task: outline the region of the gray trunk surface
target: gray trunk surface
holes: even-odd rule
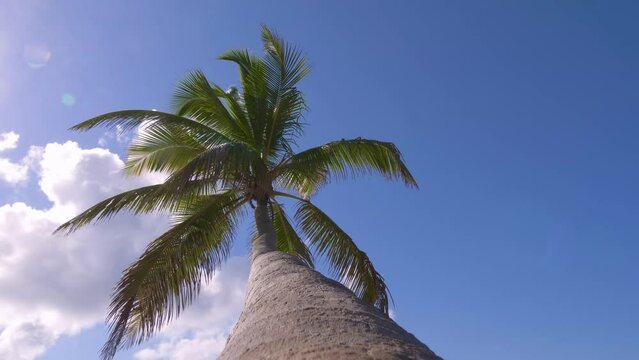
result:
[[[255,210],[255,220],[257,233],[258,235],[252,244],[251,253],[251,257],[252,263],[256,258],[256,257],[262,254],[276,250],[276,235],[268,210],[268,202],[265,200],[261,200],[257,202]]]
[[[278,251],[254,252],[244,308],[239,320],[229,338],[220,359],[349,359],[441,359],[415,337],[403,329],[377,309],[363,302],[344,286],[309,268],[292,256]]]

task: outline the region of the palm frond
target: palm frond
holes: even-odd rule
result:
[[[252,143],[252,137],[250,125],[243,116],[238,117],[233,116],[234,112],[229,112],[220,100],[218,96],[223,96],[224,92],[219,86],[210,84],[208,80],[201,71],[193,71],[186,76],[178,85],[173,98],[173,106],[178,116],[187,116],[209,126],[227,137],[237,142],[243,142],[250,146]]]
[[[266,54],[265,63],[271,70],[271,74],[275,76],[270,79],[271,88],[274,90],[278,89],[283,90],[291,89],[310,72],[307,60],[299,49],[291,44],[287,43],[280,37],[266,26],[262,26],[262,41]]]
[[[152,126],[140,130],[140,131],[127,150],[128,156],[125,165],[126,172],[132,175],[140,175],[145,172],[170,172],[178,170],[206,149],[206,146],[198,141],[196,137],[187,132],[165,126]]]
[[[242,99],[253,134],[253,139],[257,149],[261,150],[264,139],[264,128],[268,113],[268,89],[265,76],[265,69],[263,59],[251,55],[245,50],[230,50],[221,55],[219,59],[231,61],[237,64],[240,70],[240,78],[242,86]]]
[[[303,131],[303,125],[302,120],[304,113],[307,109],[306,103],[302,93],[296,89],[290,89],[279,96],[277,102],[273,108],[268,119],[265,131],[265,139],[264,143],[269,145],[264,152],[274,160],[284,158],[293,154],[293,148]]]
[[[383,313],[388,314],[389,300],[390,296],[386,285],[382,276],[376,271],[367,255],[357,247],[353,240],[329,217],[318,208],[308,201],[300,201],[295,217],[302,232],[307,236],[311,246],[315,248],[318,253],[326,257],[331,267],[332,274],[352,290],[358,297],[380,309]]]
[[[172,189],[168,189],[163,184],[153,185],[138,188],[121,193],[106,199],[94,205],[72,219],[61,225],[56,229],[54,233],[58,233],[69,234],[76,231],[80,228],[93,222],[97,222],[107,220],[122,211],[128,211],[137,214],[141,214],[159,211],[172,211],[177,209],[178,204],[187,202],[196,196],[200,196],[208,194],[212,192],[212,184],[204,181],[191,181],[183,187],[181,192],[177,192]]]
[[[204,180],[213,183],[219,183],[226,187],[233,187],[238,186],[248,181],[253,176],[263,175],[266,171],[266,167],[257,153],[242,144],[232,143],[228,143],[210,148],[195,157],[179,170],[174,172],[170,176],[165,182],[166,186],[173,189],[179,190],[190,181],[197,180]]]
[[[224,193],[219,195],[204,197],[200,201],[191,203],[177,214],[176,223],[171,229],[152,242],[138,260],[127,269],[115,289],[110,306],[108,318],[109,328],[109,337],[101,352],[101,358],[105,360],[112,359],[118,349],[140,344],[151,336],[192,302],[199,293],[202,281],[210,278],[219,265],[228,257],[234,229],[240,214],[237,209],[246,201],[234,193]]]
[[[278,183],[285,188],[294,189],[302,195],[307,197],[313,194],[318,188],[334,179],[340,179],[363,174],[378,173],[390,180],[399,180],[409,187],[417,187],[416,181],[404,163],[400,152],[393,143],[357,138],[357,139],[337,141],[303,151],[290,157],[275,171],[278,176]]]
[[[250,54],[248,50],[244,49],[232,49],[228,50],[218,57],[221,60],[230,61],[238,65],[241,72],[250,72],[253,66],[253,62],[260,61],[256,57]]]
[[[155,126],[167,126],[174,129],[178,128],[184,131],[197,135],[199,140],[204,143],[218,143],[232,141],[223,135],[206,125],[190,119],[172,114],[157,111],[147,110],[125,110],[108,113],[98,116],[80,123],[70,128],[71,130],[82,131],[86,131],[99,126],[103,126],[111,130],[124,131],[131,130],[143,124],[150,127]]]
[[[297,136],[301,134],[302,126],[300,120],[306,108],[303,94],[296,89],[295,85],[307,75],[310,71],[307,61],[300,50],[290,44],[285,42],[276,34],[265,26],[262,26],[262,38],[265,54],[263,62],[265,66],[265,76],[269,93],[269,113],[265,127],[265,143],[267,155],[291,152],[291,145]]]
[[[215,90],[220,99],[223,100],[230,114],[240,122],[247,125],[249,132],[251,135],[251,145],[254,149],[258,149],[258,133],[256,129],[254,129],[244,102],[243,95],[239,93],[238,89],[234,88],[229,89],[229,91],[224,91],[220,88],[215,87]]]
[[[299,236],[290,222],[289,219],[281,205],[274,201],[271,203],[272,207],[273,225],[275,230],[277,242],[276,243],[277,250],[284,252],[297,257],[304,263],[311,268],[314,268],[313,259],[311,252]]]

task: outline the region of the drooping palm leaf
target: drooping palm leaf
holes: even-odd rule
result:
[[[71,130],[82,131],[86,131],[99,126],[103,126],[111,130],[124,131],[134,129],[141,125],[154,126],[169,126],[180,129],[186,132],[194,133],[203,140],[207,140],[206,143],[214,143],[229,142],[230,140],[215,130],[204,124],[198,122],[194,120],[168,113],[151,110],[125,110],[104,114],[85,121],[70,128]]]
[[[213,194],[213,184],[205,181],[191,181],[186,184],[181,192],[177,192],[172,189],[168,189],[164,184],[151,185],[130,190],[116,195],[99,202],[67,222],[59,226],[54,233],[60,233],[69,234],[90,223],[107,220],[121,211],[128,211],[134,214],[142,214],[160,211],[175,211],[183,203],[187,203],[195,197]]]
[[[102,350],[102,359],[111,359],[119,348],[127,347],[139,344],[147,339],[191,303],[199,292],[203,280],[209,279],[213,273],[228,256],[235,226],[239,217],[238,209],[245,200],[232,192],[212,196],[202,197],[200,201],[187,203],[176,215],[176,224],[168,231],[152,242],[138,260],[127,269],[115,289],[107,319],[110,331],[109,338]]]
[[[233,62],[239,66],[240,73],[244,72],[245,73],[251,71],[254,62],[259,61],[259,59],[253,55],[250,54],[248,50],[244,49],[232,49],[226,51],[219,56],[218,59]]]
[[[377,307],[384,313],[388,315],[389,297],[389,292],[382,276],[376,271],[367,255],[357,247],[353,240],[329,217],[318,208],[308,201],[300,201],[295,217],[301,230],[308,238],[310,244],[320,254],[325,256],[329,262],[333,274],[363,300]]]
[[[290,222],[281,205],[274,200],[272,203],[272,210],[273,224],[276,235],[276,244],[277,250],[284,252],[297,257],[309,267],[314,269],[313,258],[311,252],[299,236]]]
[[[417,187],[417,183],[403,161],[401,154],[393,143],[357,138],[357,139],[336,141],[300,152],[290,157],[275,171],[279,176],[278,180],[283,187],[294,189],[304,196],[310,196],[321,186],[334,179],[340,179],[362,174],[378,173],[391,180],[399,180],[411,187]]]

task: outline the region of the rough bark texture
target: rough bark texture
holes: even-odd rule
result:
[[[441,359],[425,345],[375,308],[363,302],[344,286],[307,267],[294,257],[278,251],[274,251],[257,255],[252,264],[244,309],[219,359],[359,359]]]

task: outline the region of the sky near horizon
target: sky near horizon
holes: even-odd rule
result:
[[[120,172],[128,137],[100,130],[80,134],[67,131],[70,126],[96,115],[120,109],[155,109],[167,111],[174,84],[191,69],[199,69],[223,88],[238,84],[237,69],[215,58],[228,48],[247,48],[260,53],[260,24],[266,24],[305,50],[314,70],[301,84],[310,108],[301,149],[341,138],[365,137],[395,142],[420,185],[419,192],[375,177],[328,185],[314,200],[366,250],[388,283],[395,302],[393,317],[441,356],[450,360],[639,359],[639,94],[639,6],[633,1],[168,1],[0,0],[0,359],[78,360],[95,358],[105,338],[104,320],[110,292],[120,273],[167,224],[165,216],[121,217],[65,238],[50,235],[53,228],[77,212],[116,192],[159,181],[158,177],[124,178]],[[188,311],[149,342],[115,356],[119,360],[208,359],[218,354],[241,308],[248,269],[246,231],[240,231],[230,259]]]

